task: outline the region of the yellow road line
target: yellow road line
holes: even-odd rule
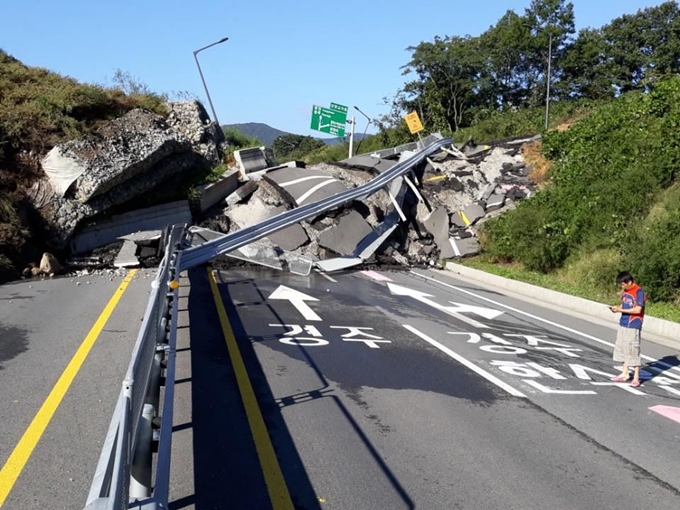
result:
[[[228,319],[227,313],[216,282],[214,271],[208,267],[208,273],[210,284],[224,336],[249,424],[264,477],[271,503],[274,510],[293,510],[294,508],[288,489],[279,464],[251,383]]]
[[[0,472],[0,507],[2,507],[5,501],[60,404],[105,325],[137,270],[131,270],[115,292],[54,386],[11,454]]]
[[[464,213],[463,211],[459,211],[459,214],[466,226],[470,226],[471,222],[470,221]]]

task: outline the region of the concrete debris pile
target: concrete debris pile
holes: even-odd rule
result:
[[[145,110],[132,110],[124,116],[101,127],[96,134],[54,147],[41,162],[47,178],[38,182],[31,191],[30,197],[48,226],[48,243],[57,248],[63,248],[81,222],[150,191],[165,183],[168,179],[216,166],[220,162],[224,139],[222,132],[209,118],[200,103],[193,101],[167,104],[169,113],[167,118]]]
[[[469,143],[460,148],[452,147],[430,157],[407,177],[394,180],[389,191],[381,191],[364,200],[321,214],[313,219],[290,226],[260,241],[271,247],[313,259],[322,270],[340,269],[364,263],[395,265],[435,265],[443,259],[472,255],[480,250],[475,228],[489,218],[513,207],[517,201],[532,196],[536,185],[528,178],[532,170],[523,161],[520,149],[522,144],[532,140],[518,139],[482,146]],[[222,202],[224,209],[203,222],[202,227],[218,232],[227,233],[248,227],[295,207],[318,201],[364,183],[413,154],[418,144],[409,144],[398,150],[391,149],[368,155],[362,155],[332,164],[319,164],[306,168],[299,164],[270,167],[261,151],[251,151],[241,174],[246,180]],[[251,165],[255,158],[261,159],[259,165]]]

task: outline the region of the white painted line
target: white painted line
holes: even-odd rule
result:
[[[409,325],[403,325],[403,327],[432,345],[458,362],[507,392],[512,395],[517,397],[526,398],[524,394],[518,390],[504,382],[495,376],[456,353],[447,347],[421,332],[415,328]]]
[[[316,314],[304,301],[318,301],[318,299],[288,287],[281,285],[267,298],[271,300],[286,300],[290,302],[306,320],[313,321],[322,321],[321,317]]]
[[[374,271],[367,270],[365,271],[361,271],[359,272],[377,281],[386,282],[392,282],[393,280]]]
[[[284,187],[289,186],[310,180],[327,179],[330,177],[327,175],[315,175],[313,176],[309,176],[296,179],[282,183],[279,183],[279,186]]]
[[[320,189],[328,185],[339,181],[335,179],[329,179],[329,180],[321,183],[309,189],[309,190],[296,200],[297,204],[300,205],[313,194]]]
[[[443,282],[434,278],[424,275],[412,270],[409,272],[427,280],[433,281],[441,285],[472,296],[523,315],[569,332],[576,334],[612,348],[614,347],[614,344],[603,340],[593,336],[554,322],[493,300],[458,287]],[[642,355],[642,358],[653,362],[670,370],[680,371],[677,367],[674,366],[646,355]],[[669,373],[653,367],[649,367],[651,370],[671,376],[677,379],[680,379],[678,375],[673,373]]]
[[[336,282],[338,281],[318,269],[315,270],[315,271],[322,276],[328,280],[334,283],[338,283]]]

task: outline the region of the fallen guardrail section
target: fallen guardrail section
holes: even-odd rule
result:
[[[185,225],[176,225],[170,228],[165,247],[165,254],[157,273],[121,391],[107,434],[85,506],[85,510],[120,510],[133,508],[156,510],[168,508],[174,395],[175,360],[179,276],[182,271],[208,262],[214,258],[231,252],[289,226],[354,200],[363,199],[382,189],[388,192],[399,217],[404,218],[400,204],[407,187],[418,193],[407,175],[430,155],[451,144],[451,140],[445,138],[431,144],[363,185],[277,215],[256,225],[225,235],[197,246],[191,246],[188,238],[191,234]],[[157,450],[154,480],[153,451]],[[160,400],[160,390],[164,386],[162,407]],[[378,233],[378,241],[384,233]]]

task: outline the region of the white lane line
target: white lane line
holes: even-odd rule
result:
[[[337,280],[336,280],[325,273],[317,269],[316,272],[328,280],[334,283],[337,283]]]
[[[528,398],[523,393],[499,379],[495,376],[478,366],[468,360],[415,328],[409,325],[403,325],[403,327],[432,345],[458,362],[507,392],[515,397]]]
[[[312,175],[314,176],[309,176],[296,179],[282,183],[279,183],[279,186],[284,187],[289,186],[310,180],[327,179],[330,177],[327,175]]]
[[[579,335],[607,346],[613,348],[614,344],[566,326],[554,322],[513,307],[504,304],[455,286],[448,284],[436,279],[419,273],[414,270],[409,272],[427,280],[433,281],[441,285],[472,296],[523,315],[569,332]],[[642,355],[642,358],[655,363],[667,369],[676,370],[680,370],[674,366],[646,355]],[[678,375],[673,373],[663,372],[675,378],[680,379]],[[651,367],[649,368],[658,372],[662,372],[661,370]]]
[[[329,180],[321,183],[309,189],[309,190],[296,200],[297,204],[300,205],[315,192],[323,187],[333,183],[338,182],[336,179],[329,179]]]

